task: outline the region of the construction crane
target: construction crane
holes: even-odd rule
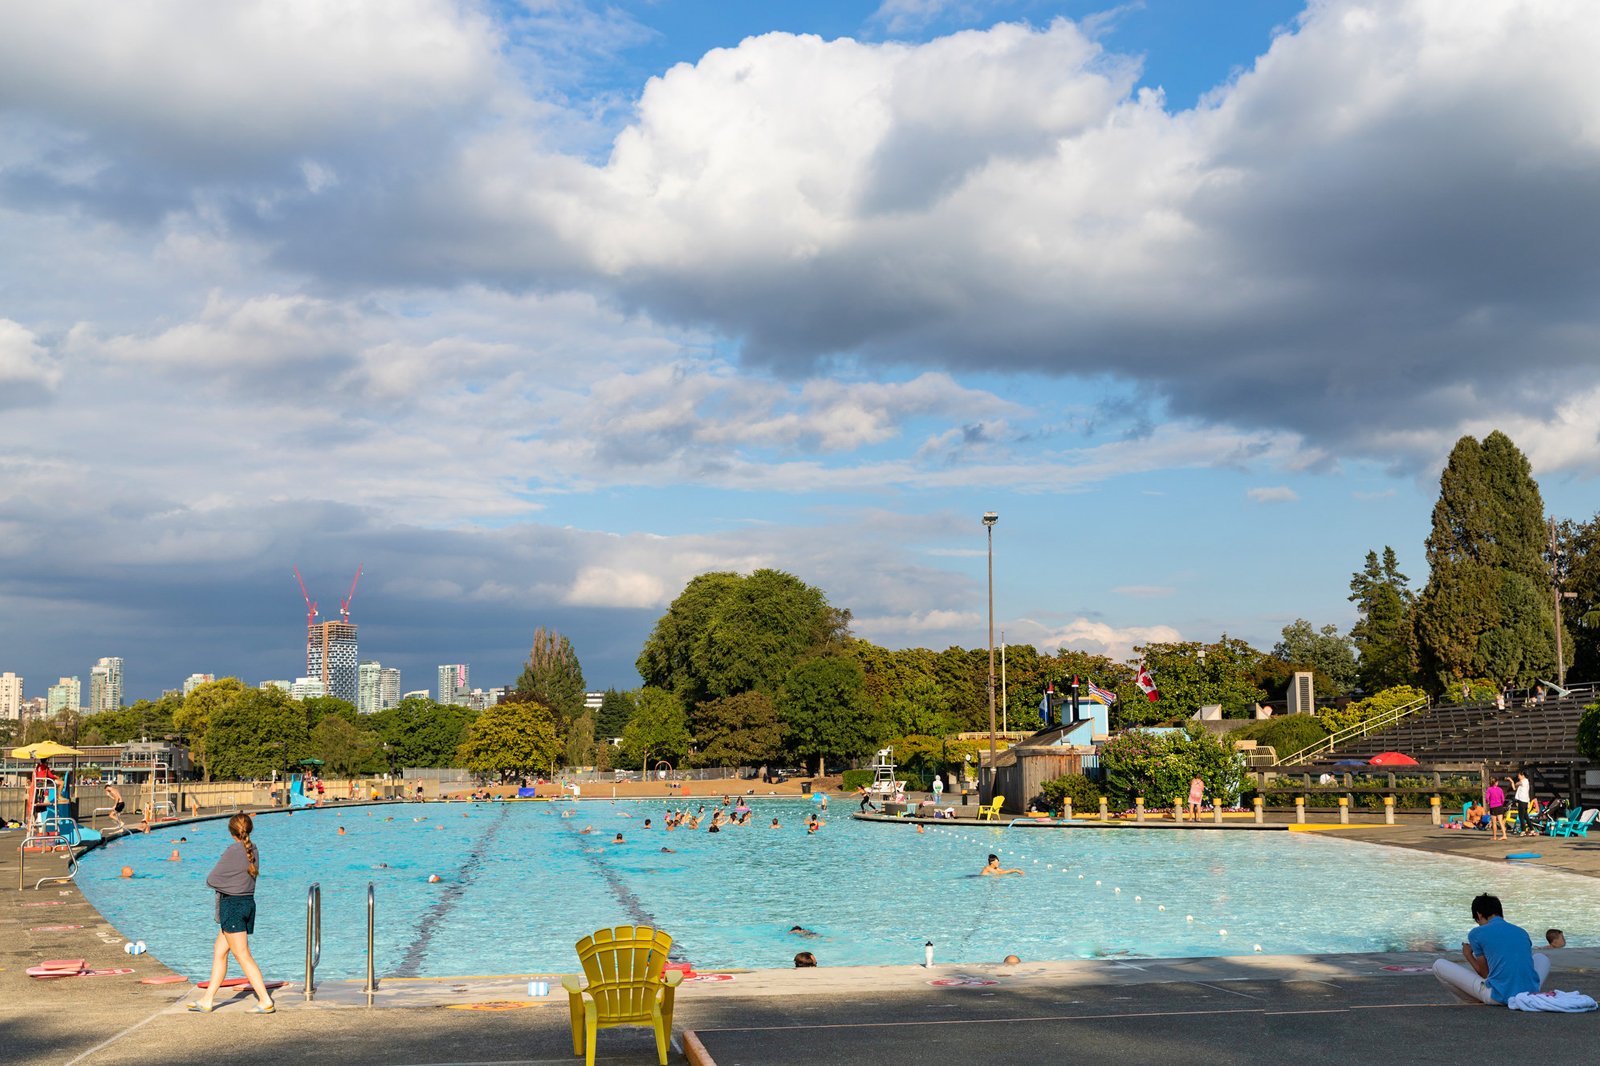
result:
[[[352,582],[349,592],[340,602],[340,614],[342,622],[349,623],[349,608],[355,594],[356,588],[363,571],[363,567],[359,565]]]
[[[310,598],[303,580],[297,567],[293,567],[293,571],[306,604],[308,612],[307,624],[309,628],[315,625],[317,614],[317,605]]]

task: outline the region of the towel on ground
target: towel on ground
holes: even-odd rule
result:
[[[1533,1012],[1558,1012],[1575,1013],[1595,1010],[1600,1007],[1594,999],[1580,992],[1552,990],[1547,992],[1529,992],[1517,994],[1507,1001],[1508,1009]]]

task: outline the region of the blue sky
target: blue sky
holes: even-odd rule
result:
[[[1589,518],[1600,461],[1595,247],[1600,221],[1591,58],[1600,47],[1600,12],[1583,3],[1488,0],[1474,4],[1159,0],[1123,5],[886,0],[881,4],[399,0],[92,5],[8,5],[0,66],[0,511],[0,668],[24,674],[29,695],[109,654],[126,658],[130,697],[155,695],[194,671],[282,679],[302,669],[297,564],[329,611],[361,564],[362,654],[401,667],[406,688],[432,686],[437,663],[468,661],[480,686],[511,680],[537,625],[570,634],[594,686],[637,684],[631,663],[652,621],[696,572],[776,565],[823,587],[866,637],[890,646],[983,644],[983,511],[996,509],[996,620],[1011,640],[1125,656],[1142,641],[1240,636],[1265,649],[1294,618],[1348,626],[1347,580],[1368,551],[1392,544],[1417,584],[1439,466],[1459,435],[1503,429],[1527,451],[1552,514]]]

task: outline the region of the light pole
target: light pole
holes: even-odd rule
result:
[[[1558,539],[1555,518],[1550,518],[1549,523],[1549,549],[1551,561],[1551,581],[1554,598],[1555,620],[1555,649],[1557,661],[1557,686],[1564,690],[1565,686],[1564,678],[1565,670],[1563,642],[1563,620],[1562,603],[1563,599],[1576,598],[1576,593],[1564,592],[1561,587],[1561,575],[1560,571],[1561,549]]]
[[[988,599],[988,681],[989,739],[989,800],[993,799],[996,752],[995,721],[995,677],[993,579],[993,528],[998,520],[997,512],[986,512],[982,519],[987,535]]]
[[[1199,646],[1197,653],[1197,659],[1199,670],[1199,708],[1203,708],[1205,704],[1206,677],[1205,670],[1206,649],[1203,643]]]

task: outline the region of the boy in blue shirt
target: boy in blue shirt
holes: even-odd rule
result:
[[[1504,1005],[1516,994],[1539,991],[1549,972],[1551,960],[1545,955],[1533,955],[1531,939],[1525,930],[1505,921],[1501,902],[1496,896],[1484,894],[1472,900],[1471,909],[1476,926],[1461,947],[1467,966],[1444,959],[1437,960],[1433,967],[1435,976],[1460,998],[1468,1002]]]

